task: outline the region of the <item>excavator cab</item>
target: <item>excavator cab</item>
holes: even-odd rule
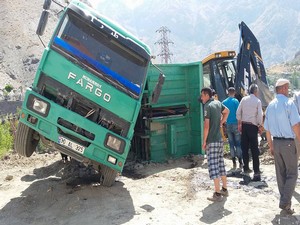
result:
[[[204,86],[213,88],[216,92],[218,100],[223,101],[227,96],[227,89],[230,87],[234,87],[235,78],[236,70],[236,55],[235,51],[220,51],[222,52],[217,52],[210,55],[202,60],[203,66],[203,70]]]

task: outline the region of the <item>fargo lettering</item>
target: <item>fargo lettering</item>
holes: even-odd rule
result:
[[[104,101],[109,102],[110,102],[111,98],[111,95],[108,93],[104,93],[101,87],[102,87],[100,84],[91,79],[85,75],[84,75],[81,77],[77,77],[77,75],[71,72],[68,75],[67,79],[69,80],[73,80],[75,83],[77,85],[84,89],[90,91],[88,92],[92,93],[98,97],[102,98]]]

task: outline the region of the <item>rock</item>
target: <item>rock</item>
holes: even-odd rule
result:
[[[0,53],[0,63],[2,63],[4,58],[4,55],[1,51]]]
[[[30,61],[30,59],[29,58],[25,58],[22,60],[24,65],[28,65]]]
[[[138,163],[134,166],[134,169],[138,170],[139,169],[143,168],[144,166],[142,164]]]
[[[11,175],[7,175],[5,179],[7,181],[9,181],[13,179],[13,176]]]
[[[38,58],[34,58],[31,60],[31,64],[35,64],[39,63],[40,60]]]
[[[16,76],[14,75],[12,71],[8,71],[7,73],[10,78],[14,80],[16,80]]]

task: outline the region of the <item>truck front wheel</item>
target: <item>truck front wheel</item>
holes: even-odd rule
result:
[[[39,141],[39,137],[33,129],[20,122],[19,122],[16,134],[14,146],[15,146],[15,149],[19,155],[27,157],[30,157],[33,153],[35,150],[37,146]]]
[[[107,166],[103,165],[101,165],[102,185],[108,187],[112,186],[115,181],[115,179],[117,175],[117,171],[116,171],[112,169]]]

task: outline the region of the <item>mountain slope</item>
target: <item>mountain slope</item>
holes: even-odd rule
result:
[[[175,43],[168,46],[173,54],[171,58],[173,63],[199,61],[212,52],[227,49],[238,50],[239,38],[238,24],[243,21],[249,26],[260,42],[262,55],[267,67],[293,59],[295,54],[300,48],[300,5],[297,0],[288,0],[284,1],[276,0],[270,2],[262,0],[253,1],[243,0],[221,1],[189,0],[185,1],[157,0],[146,1],[98,0],[95,5],[101,13],[116,21],[141,39],[152,48],[153,55],[159,55],[161,46],[153,44],[161,38],[157,30],[162,26],[167,26],[172,33],[168,33],[170,40]],[[20,0],[0,0],[0,7],[0,39],[0,90],[7,84],[11,84],[15,87],[21,85],[30,87],[40,58],[44,48],[40,41],[35,33],[39,18],[42,11],[43,0],[24,1]],[[57,21],[57,14],[60,8],[52,2],[51,13],[45,33],[41,40],[47,43]],[[161,62],[158,57],[155,62]]]
[[[199,61],[207,55],[214,51],[218,51],[226,49],[238,50],[239,38],[239,32],[238,25],[242,20],[246,23],[256,36],[260,43],[263,57],[267,66],[292,59],[295,53],[299,50],[300,22],[300,5],[297,0],[288,0],[283,2],[279,0],[269,1],[259,0],[255,1],[241,0],[224,1],[220,0],[215,1],[195,0],[180,1],[160,0],[142,1],[143,3],[137,4],[133,8],[133,4],[129,7],[122,1],[118,0],[111,2],[107,0],[102,0],[96,6],[103,15],[108,12],[110,17],[122,24],[136,34],[152,48],[155,55],[159,54],[160,48],[154,44],[159,38],[159,34],[155,32],[162,26],[167,26],[171,32],[168,37],[175,43],[169,47],[173,54],[173,62]]]
[[[16,88],[21,85],[28,86],[32,83],[34,74],[36,70],[41,55],[44,48],[40,41],[35,33],[36,29],[42,9],[43,1],[35,0],[28,1],[12,0],[11,1],[3,0],[0,3],[0,18],[1,16],[0,25],[0,72],[0,86],[1,90],[6,84],[11,84]],[[48,42],[51,32],[57,19],[52,15],[48,19],[49,28],[48,32],[46,31],[43,39]]]

